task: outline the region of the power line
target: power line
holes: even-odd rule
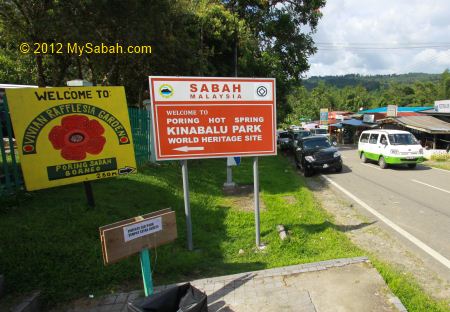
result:
[[[316,46],[323,51],[349,50],[362,50],[360,51],[369,50],[406,50],[429,49],[450,49],[450,43],[446,42],[432,43],[403,43],[399,44],[371,43],[343,43],[321,42],[315,42]]]
[[[421,45],[419,46],[428,45],[450,45],[450,42],[321,42],[317,41],[316,44],[329,45],[357,45],[355,46],[364,45],[387,45],[402,46]]]

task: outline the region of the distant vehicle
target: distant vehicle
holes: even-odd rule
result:
[[[289,149],[294,153],[296,148],[297,148],[298,141],[303,138],[311,135],[311,132],[307,130],[290,130],[289,133],[290,138],[289,145]]]
[[[290,130],[295,131],[303,130],[304,129],[300,126],[295,125],[291,125],[289,128]]]
[[[325,136],[309,136],[299,140],[295,153],[295,161],[297,166],[303,173],[306,178],[312,175],[317,171],[327,169],[333,169],[337,172],[341,172],[343,165],[340,152],[330,142]]]
[[[312,128],[314,129],[310,129],[311,135],[319,135],[328,137],[329,135],[328,131],[326,130],[328,129],[318,128]]]
[[[280,130],[278,131],[277,132],[277,144],[280,149],[280,150],[284,150],[289,149],[290,145],[290,136],[288,131]]]
[[[378,162],[381,169],[385,169],[392,164],[404,164],[411,168],[415,168],[417,164],[424,161],[423,153],[423,149],[418,140],[410,132],[397,130],[377,129],[379,130],[368,130],[361,133],[358,144],[358,152],[363,164],[370,160]]]

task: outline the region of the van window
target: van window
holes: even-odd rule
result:
[[[379,134],[371,134],[369,139],[369,143],[372,144],[376,144],[379,136]]]
[[[393,134],[389,135],[389,139],[392,145],[415,145],[419,144],[419,143],[415,137],[410,133],[402,134],[404,133],[400,134]]]
[[[383,144],[387,144],[388,142],[386,137],[383,133],[380,138],[380,143]]]
[[[364,143],[368,143],[369,137],[369,133],[363,133],[360,138],[360,142]]]

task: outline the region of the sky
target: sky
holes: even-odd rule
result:
[[[327,0],[327,4],[321,11],[323,16],[313,37],[318,49],[317,53],[310,58],[310,70],[306,73],[307,77],[313,76],[340,75],[355,73],[367,75],[380,74],[396,74],[413,72],[442,73],[446,68],[450,68],[450,0]]]

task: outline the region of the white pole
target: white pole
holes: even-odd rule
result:
[[[254,157],[253,163],[253,167],[254,189],[254,199],[255,221],[256,241],[256,245],[259,249],[260,245],[260,221],[259,190],[259,182],[258,161],[258,157]]]
[[[233,158],[231,157],[227,157],[227,168],[226,170],[227,174],[227,178],[225,184],[224,182],[224,187],[227,188],[233,188],[237,185],[233,182],[232,175],[232,166],[230,165],[230,161],[233,161]]]
[[[185,210],[186,220],[187,238],[188,250],[191,251],[193,250],[192,229],[191,215],[190,208],[189,190],[188,171],[187,164],[187,160],[183,160],[181,161],[182,169],[182,176],[183,184],[184,200]]]

